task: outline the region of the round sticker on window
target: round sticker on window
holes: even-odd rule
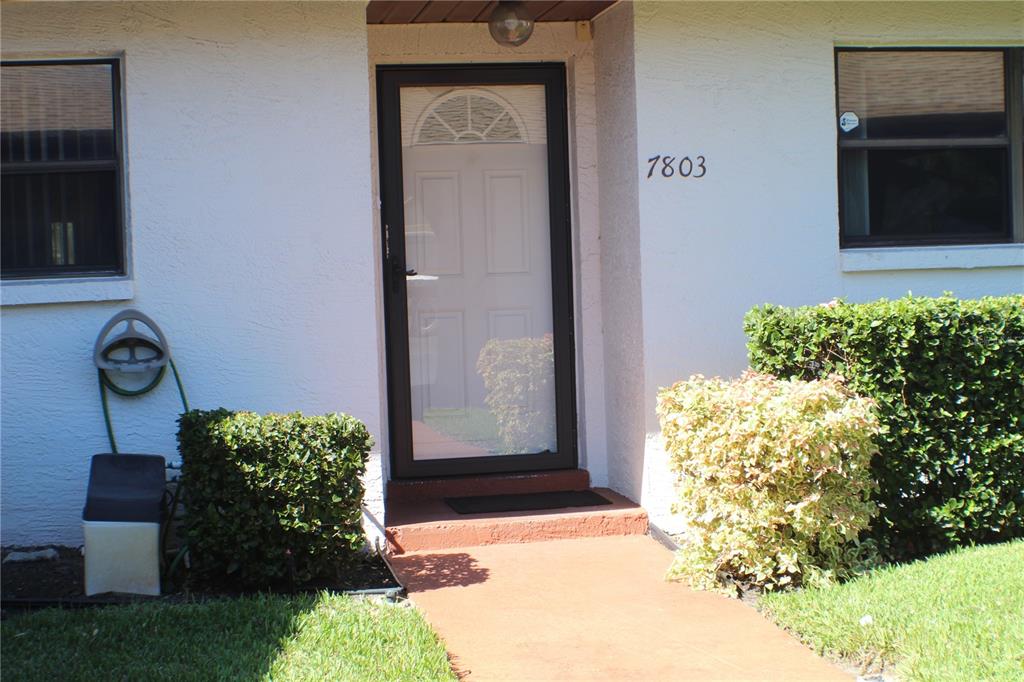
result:
[[[844,132],[850,132],[859,126],[859,118],[855,112],[844,112],[839,118],[839,127]]]

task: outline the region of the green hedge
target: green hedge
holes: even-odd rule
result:
[[[363,490],[361,479],[372,440],[363,423],[342,413],[305,417],[301,413],[261,415],[220,409],[212,411],[191,410],[180,417],[178,439],[183,461],[185,520],[191,563],[191,575],[199,586],[218,587],[230,584],[249,588],[295,586],[316,578],[336,578],[357,556],[364,543],[361,521]]]
[[[871,531],[890,558],[900,560],[921,556],[958,545],[999,541],[1024,536],[1024,295],[961,301],[951,297],[929,298],[909,297],[857,305],[840,302],[792,309],[769,305],[750,310],[745,320],[752,368],[782,377],[819,378],[835,372],[845,376],[851,389],[876,400],[884,431],[877,439],[881,455],[872,463],[879,490],[875,497],[882,511]]]

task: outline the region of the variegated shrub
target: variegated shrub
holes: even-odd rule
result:
[[[657,404],[663,435],[674,471],[678,474],[679,500],[675,508],[689,523],[689,537],[678,553],[669,575],[701,588],[736,593],[737,587],[771,590],[794,585],[820,585],[843,579],[871,565],[876,560],[872,545],[857,540],[878,510],[870,498],[874,486],[869,465],[877,450],[873,442],[880,429],[872,400],[852,394],[836,376],[814,381],[782,380],[749,371],[735,381],[695,376],[661,391]]]

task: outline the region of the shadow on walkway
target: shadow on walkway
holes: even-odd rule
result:
[[[403,555],[392,557],[390,561],[400,580],[410,592],[421,592],[457,586],[466,586],[486,582],[490,574],[488,569],[480,567],[476,559],[466,553],[437,553],[433,554],[423,554]]]

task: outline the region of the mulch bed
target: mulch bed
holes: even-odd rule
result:
[[[0,592],[4,601],[15,599],[67,599],[79,597],[84,598],[84,558],[79,549],[67,547],[55,547],[60,559],[4,563],[0,569]],[[26,551],[48,548],[46,547],[16,548]],[[6,547],[3,556],[9,554]]]
[[[87,597],[84,593],[84,559],[81,549],[61,546],[52,546],[58,553],[59,559],[24,562],[7,562],[0,569],[0,595],[2,595],[3,611],[51,606],[84,606],[152,601],[174,603],[240,596],[246,592],[228,590],[218,593],[199,593],[183,589],[155,597],[109,593]],[[367,590],[396,590],[402,588],[382,558],[375,555],[367,555],[363,561],[338,581],[320,581],[300,586],[288,593],[296,593],[325,590],[332,592],[355,592]],[[49,547],[3,547],[4,558],[12,550],[28,551],[48,548]]]

